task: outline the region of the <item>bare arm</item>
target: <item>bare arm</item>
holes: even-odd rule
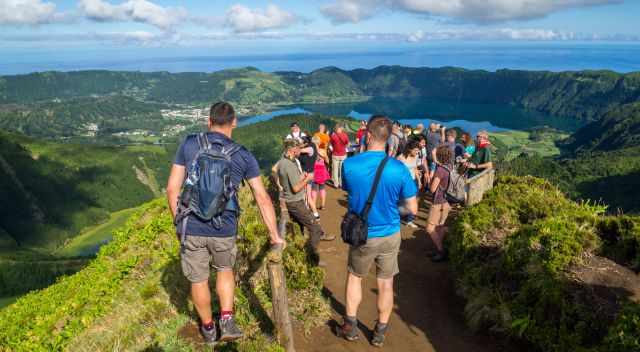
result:
[[[436,177],[435,176],[431,182],[430,189],[430,190],[431,193],[435,193],[438,188],[438,187],[440,183],[440,178]]]
[[[181,189],[185,179],[186,173],[185,167],[181,165],[174,164],[171,170],[166,190],[169,207],[174,220],[177,212],[178,200]]]
[[[252,190],[255,199],[263,220],[269,231],[270,241],[272,245],[277,244],[285,244],[285,240],[279,237],[277,226],[276,216],[272,201],[265,188],[260,177],[254,177],[256,178],[249,179],[248,182]]]
[[[404,200],[404,203],[405,205],[413,215],[416,215],[418,212],[418,204],[417,199],[414,195],[414,197],[408,198]]]
[[[307,174],[296,184],[292,186],[292,190],[294,193],[298,193],[302,191],[306,186],[311,179],[311,175],[309,174]]]

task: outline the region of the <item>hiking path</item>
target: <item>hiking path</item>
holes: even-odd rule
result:
[[[427,213],[424,202],[415,222],[419,225],[418,230],[403,226],[401,231],[403,240],[399,257],[400,274],[394,278],[395,305],[383,350],[391,351],[484,352],[513,351],[513,347],[508,346],[502,339],[485,334],[473,334],[465,323],[463,315],[464,302],[455,292],[453,275],[447,263],[431,263],[425,252],[434,248],[424,229]],[[359,341],[351,342],[335,336],[335,326],[341,322],[345,307],[344,289],[347,272],[347,258],[348,248],[339,237],[340,222],[346,210],[346,194],[339,190],[328,188],[326,208],[321,213],[321,223],[325,231],[336,236],[334,241],[321,243],[320,256],[325,265],[324,291],[330,300],[332,310],[331,317],[327,323],[312,330],[309,335],[305,335],[300,328],[296,326],[295,337],[296,351],[306,352],[327,351],[379,351],[369,343],[377,314],[375,269],[363,281],[363,297],[358,313],[359,325],[361,333]]]

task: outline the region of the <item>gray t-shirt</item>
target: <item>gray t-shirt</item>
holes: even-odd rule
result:
[[[296,193],[293,192],[293,186],[300,182],[302,176],[302,172],[299,163],[295,160],[291,160],[287,158],[282,158],[278,163],[278,176],[280,184],[283,189],[282,193],[282,198],[287,202],[303,201],[305,196],[304,191]]]

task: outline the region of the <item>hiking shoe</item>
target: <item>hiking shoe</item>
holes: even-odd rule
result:
[[[349,341],[355,341],[359,339],[358,329],[357,324],[357,320],[353,322],[345,319],[343,324],[337,327],[336,335],[345,339]]]
[[[320,218],[319,212],[318,214],[317,212],[313,214],[315,219],[317,220],[321,219]]]
[[[448,259],[446,253],[442,252],[439,252],[437,253],[431,257],[431,261],[435,263],[442,262],[446,261]]]
[[[330,235],[325,233],[321,236],[320,240],[325,241],[333,241],[335,239],[335,235]]]
[[[207,345],[214,346],[216,342],[217,336],[217,334],[215,324],[211,330],[206,329],[202,324],[199,329],[204,341]]]
[[[237,326],[233,316],[221,319],[219,322],[221,333],[220,341],[233,341],[243,337],[243,333]]]
[[[412,221],[409,222],[407,222],[406,225],[412,228],[417,229],[418,227],[419,226]]]
[[[371,341],[371,344],[376,347],[382,347],[384,343],[385,338],[385,334],[388,329],[388,324],[384,324],[383,328],[380,323],[376,321],[376,327],[375,325],[373,337]]]

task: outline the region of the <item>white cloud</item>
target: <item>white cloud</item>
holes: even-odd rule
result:
[[[340,0],[320,8],[321,13],[330,19],[334,24],[351,23],[356,23],[374,16],[382,3],[378,0]]]
[[[296,23],[300,20],[297,16],[274,5],[270,4],[264,9],[252,9],[243,5],[238,4],[233,6],[226,12],[226,25],[231,28],[234,32],[238,33],[257,32],[287,27]]]
[[[407,40],[409,42],[413,42],[413,43],[422,41],[425,39],[425,35],[424,31],[420,30],[417,31],[408,35]]]
[[[624,0],[449,0],[445,1],[437,0],[336,0],[335,2],[321,8],[321,12],[335,23],[358,22],[373,16],[381,8],[386,8],[394,10],[441,17],[478,23],[488,23],[503,22],[513,20],[525,20],[544,17],[552,13],[572,8],[585,7],[620,3]]]
[[[0,25],[36,25],[62,21],[66,19],[67,15],[62,13],[56,12],[56,5],[52,2],[37,0],[0,0]]]
[[[103,0],[80,0],[79,5],[80,11],[88,18],[92,20],[101,22],[122,21],[133,21],[147,24],[155,26],[163,30],[170,30],[187,17],[187,11],[181,7],[163,7],[147,0],[131,0],[115,5]]]

